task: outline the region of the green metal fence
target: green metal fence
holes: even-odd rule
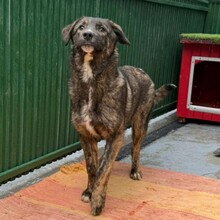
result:
[[[79,148],[78,137],[70,124],[69,100],[67,88],[67,84],[69,73],[69,48],[65,48],[61,38],[61,30],[63,26],[70,23],[77,18],[84,15],[89,16],[98,16],[112,19],[122,26],[131,43],[131,47],[119,46],[121,64],[128,64],[143,68],[152,78],[157,86],[169,82],[178,83],[181,50],[179,42],[179,34],[183,32],[203,32],[208,8],[207,1],[203,0],[198,1],[190,0],[37,0],[0,0],[0,183],[24,172],[50,161]],[[174,108],[176,103],[176,93],[167,99],[154,109],[153,115],[157,115]]]
[[[216,34],[220,34],[220,0],[210,0],[209,2],[209,6],[208,13],[205,26],[205,32],[208,33]]]

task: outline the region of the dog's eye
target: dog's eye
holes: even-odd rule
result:
[[[100,26],[98,30],[101,32],[104,32],[105,30],[106,29],[102,26]]]
[[[79,28],[79,30],[83,30],[84,29],[84,25],[80,25]]]

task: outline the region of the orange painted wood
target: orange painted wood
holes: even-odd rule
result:
[[[0,220],[16,220],[20,219],[31,220],[66,220],[70,219],[79,220],[99,219],[108,220],[112,219],[117,220],[125,219],[164,220],[168,219],[183,220],[191,219],[195,220],[220,219],[220,181],[203,177],[184,174],[169,171],[147,168],[142,169],[144,176],[141,181],[135,181],[128,178],[130,166],[128,164],[116,162],[109,182],[106,206],[101,216],[93,217],[90,213],[90,205],[80,201],[82,190],[86,187],[87,179],[86,169],[83,164],[74,164],[62,167],[60,171],[36,184],[24,189],[9,197],[0,200]]]

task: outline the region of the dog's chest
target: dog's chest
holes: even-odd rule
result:
[[[98,72],[97,69],[100,70],[101,67],[94,64],[90,65],[90,61],[94,58],[90,56],[84,56],[84,62],[80,63],[81,64],[78,69],[73,69],[73,74],[70,83],[70,94],[72,102],[72,121],[77,131],[83,135],[89,137],[93,136],[99,139],[106,139],[109,135],[113,134],[115,130],[123,120],[123,116],[125,99],[124,95],[126,94],[125,89],[125,81],[122,74],[115,68],[112,70],[111,62],[106,68],[102,69],[102,72]]]
[[[78,117],[80,119],[78,124],[76,125],[80,128],[80,132],[87,133],[91,134],[93,136],[98,137],[98,135],[93,126],[92,125],[92,120],[93,120],[92,116],[93,112],[92,108],[93,102],[93,88],[91,87],[89,87],[88,94],[88,98],[87,102],[83,103],[83,104],[79,110]]]
[[[84,57],[84,62],[81,69],[80,76],[75,82],[76,85],[74,85],[70,89],[70,94],[73,98],[73,104],[74,106],[72,114],[72,120],[75,126],[79,133],[83,134],[86,136],[91,136],[97,137],[99,136],[96,131],[93,125],[92,126],[94,106],[93,108],[94,102],[94,85],[92,85],[93,78],[93,74],[92,69],[90,65],[90,61],[93,59],[91,55],[87,53]]]

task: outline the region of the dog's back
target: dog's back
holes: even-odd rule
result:
[[[122,73],[125,80],[126,88],[126,112],[125,116],[126,122],[127,125],[132,123],[133,116],[139,111],[147,107],[152,108],[153,104],[154,91],[154,84],[148,75],[141,69],[130,66],[122,66],[124,67],[119,67],[119,72],[121,72]]]

